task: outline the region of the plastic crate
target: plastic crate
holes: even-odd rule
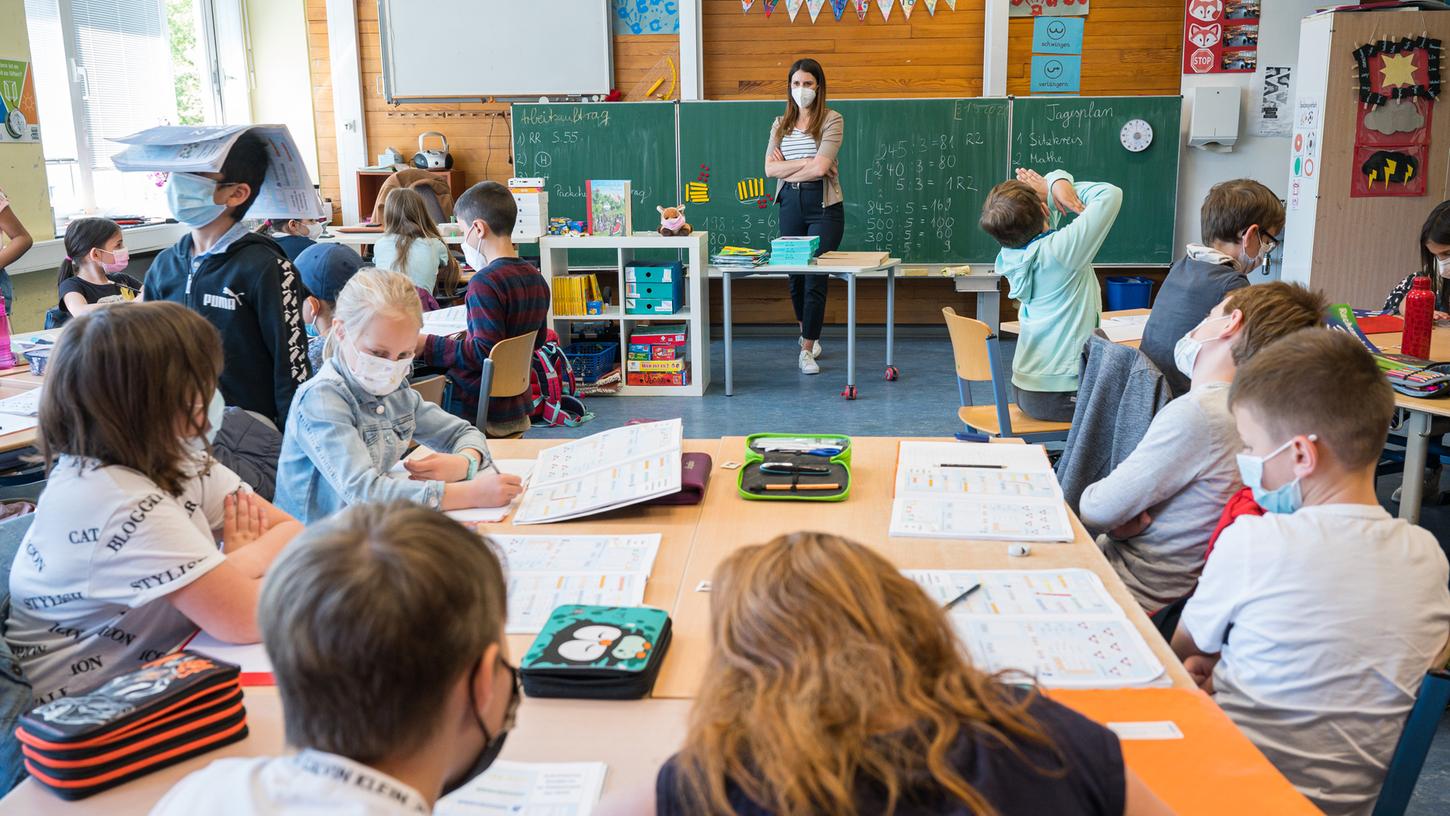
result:
[[[584,383],[593,383],[612,370],[617,359],[618,343],[571,343],[563,350],[577,379]]]

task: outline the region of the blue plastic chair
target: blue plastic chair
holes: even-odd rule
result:
[[[1410,802],[1430,746],[1450,701],[1450,672],[1436,667],[1427,672],[1389,764],[1386,776],[1371,816],[1402,816]]]
[[[1015,437],[1034,442],[1066,439],[1071,423],[1043,421],[1027,416],[1009,399],[1010,371],[1004,370],[1001,361],[999,339],[986,323],[958,315],[950,306],[942,309],[951,339],[960,398],[959,418],[970,431],[1001,437]],[[993,391],[993,405],[972,405],[970,398],[969,382],[989,381]]]

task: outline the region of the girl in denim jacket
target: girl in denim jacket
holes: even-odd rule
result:
[[[403,498],[441,510],[504,506],[522,491],[518,476],[480,472],[492,463],[483,432],[424,400],[406,383],[422,321],[418,294],[407,276],[380,268],[363,268],[340,290],[319,373],[298,389],[287,420],[277,482],[277,504],[308,524],[355,503]],[[404,461],[409,478],[390,473],[415,441],[436,451]]]

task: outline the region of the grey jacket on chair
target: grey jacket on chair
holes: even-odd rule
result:
[[[1077,513],[1081,495],[1088,486],[1105,477],[1134,450],[1146,432],[1155,414],[1171,400],[1171,393],[1163,375],[1148,357],[1137,349],[1110,341],[1098,330],[1084,344],[1076,407],[1064,451],[1057,464],[1057,475],[1069,506]]]

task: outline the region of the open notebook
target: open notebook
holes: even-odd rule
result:
[[[902,441],[899,448],[890,536],[1035,541],[1070,541],[1074,536],[1060,486],[1042,446],[943,442]]]

